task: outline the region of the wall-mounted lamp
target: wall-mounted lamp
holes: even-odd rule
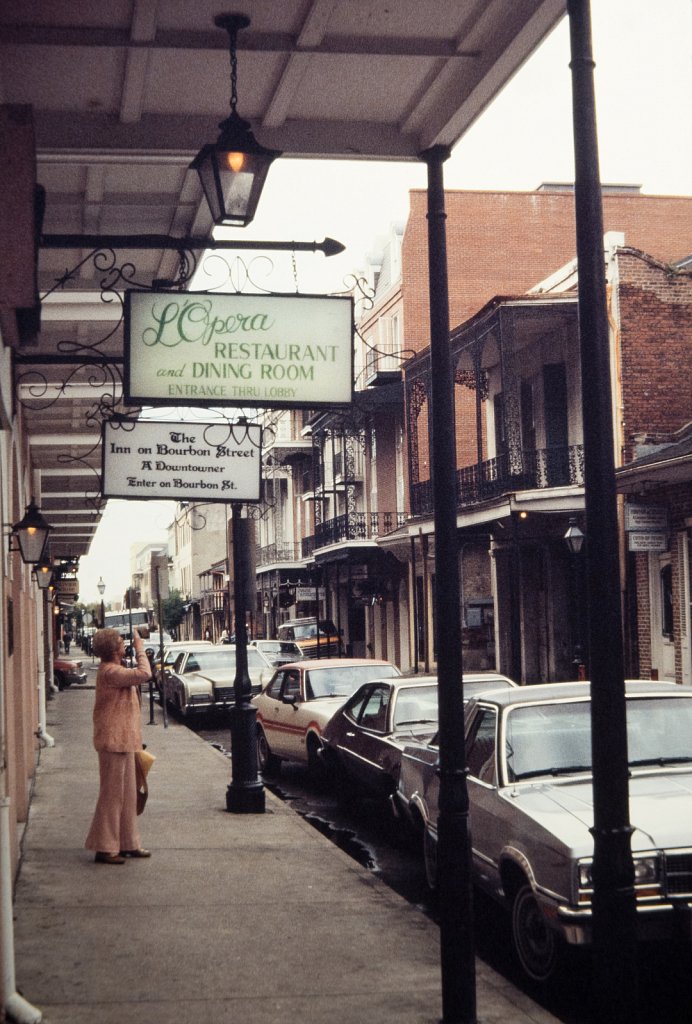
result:
[[[44,558],[34,565],[34,571],[37,584],[40,590],[47,591],[53,579],[53,564],[47,559]]]
[[[564,535],[564,539],[570,552],[574,555],[578,555],[581,551],[586,537],[579,527],[575,518],[569,519],[568,529]]]
[[[250,24],[250,19],[244,14],[218,14],[213,23],[228,32],[231,68],[231,112],[228,118],[218,124],[221,131],[216,143],[204,145],[190,165],[198,174],[215,224],[244,227],[253,220],[269,168],[274,159],[281,155],[280,151],[267,149],[255,140],[249,123],[237,113],[237,60],[236,45],[238,32]]]
[[[22,560],[27,564],[35,565],[42,560],[51,527],[47,522],[32,498],[26,509],[24,517],[17,523],[12,526],[12,533],[10,539],[10,550],[14,550],[11,544],[12,536],[17,539]]]

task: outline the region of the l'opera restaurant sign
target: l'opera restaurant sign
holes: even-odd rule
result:
[[[140,499],[169,499],[183,501],[257,502],[260,498],[262,432],[260,425],[228,422],[163,422],[111,420],[103,423],[102,434],[103,469],[102,492],[104,497]]]
[[[351,297],[126,291],[124,392],[130,404],[232,406],[277,408],[339,406],[351,404],[353,381],[353,301]]]

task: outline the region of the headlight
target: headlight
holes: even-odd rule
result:
[[[634,882],[636,886],[648,885],[659,882],[659,862],[657,857],[653,856],[635,858],[633,863],[634,871]],[[580,889],[593,889],[593,861],[583,861],[578,864],[578,883]]]
[[[580,889],[593,889],[593,879],[592,875],[593,869],[593,865],[592,861],[578,862],[578,884]]]
[[[659,876],[659,865],[658,858],[651,856],[650,857],[638,858],[634,860],[634,875],[635,885],[644,885],[658,882]]]

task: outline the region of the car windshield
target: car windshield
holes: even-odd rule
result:
[[[482,680],[464,678],[463,683],[463,687],[464,701],[485,692],[489,692],[495,690],[508,690],[514,688],[514,684],[511,682],[498,676],[494,678],[492,676]]]
[[[297,640],[310,638],[311,637],[316,636],[317,630],[315,624],[307,624],[309,625],[295,626],[293,630],[294,635]]]
[[[236,661],[236,649],[227,646],[220,650],[200,650],[192,653],[186,662],[185,672],[231,672],[235,669]],[[262,669],[267,664],[257,650],[247,649],[248,670]]]
[[[429,724],[436,725],[438,721],[438,698],[436,685],[425,687],[404,687],[397,696],[394,712],[394,729],[421,724]]]
[[[327,668],[320,668],[312,669],[306,673],[306,696],[308,700],[334,696],[349,697],[361,684],[378,679],[389,678],[398,674],[396,668],[392,665],[364,664],[366,665],[340,665]]]
[[[591,726],[589,701],[579,701],[513,708],[507,713],[505,731],[505,757],[508,780],[515,781],[543,776],[555,776],[591,771]],[[669,698],[629,698],[626,704],[629,768],[692,763],[692,699],[673,696]]]
[[[289,656],[292,658],[296,656],[300,657],[301,653],[300,649],[294,642],[288,641],[263,641],[258,644],[263,653],[271,657],[282,656],[280,657]]]

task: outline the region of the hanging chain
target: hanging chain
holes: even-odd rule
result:
[[[297,266],[296,253],[294,248],[292,251],[292,264],[293,276],[296,295],[299,291],[299,287]]]
[[[188,261],[184,250],[181,248],[178,254],[179,258],[177,274],[178,279],[177,284],[178,291],[183,291],[185,283],[186,283],[189,277],[188,272]]]
[[[230,103],[231,109],[231,113],[235,115],[238,100],[237,89],[237,29],[229,30],[230,53],[231,75],[231,98]]]

